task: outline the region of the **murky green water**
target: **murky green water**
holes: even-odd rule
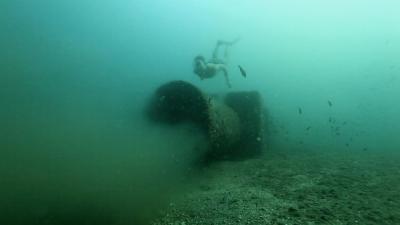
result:
[[[268,114],[268,147],[290,149],[300,144],[316,151],[340,151],[391,152],[399,150],[400,110],[400,28],[399,3],[395,1],[318,1],[314,0],[288,1],[144,1],[140,0],[132,1],[47,1],[6,1],[0,2],[0,224],[127,224],[138,223],[154,216],[154,211],[167,203],[167,198],[180,190],[186,173],[196,155],[191,148],[203,138],[194,131],[188,132],[188,127],[178,127],[173,130],[149,123],[143,113],[144,105],[156,87],[170,80],[184,80],[192,83],[207,93],[247,90],[257,90],[262,94]],[[192,73],[192,60],[199,53],[209,58],[217,40],[232,40],[238,37],[240,41],[232,47],[228,68],[232,89],[227,89],[222,75],[202,81]],[[247,78],[242,77],[236,65],[241,65],[247,71]]]

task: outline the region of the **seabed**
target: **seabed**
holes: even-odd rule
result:
[[[223,161],[214,163],[202,170],[198,177],[194,178],[186,192],[171,201],[168,208],[160,212],[159,218],[154,221],[152,225],[208,225],[237,224],[272,224],[276,225],[293,224],[383,224],[400,224],[400,159],[399,154],[377,153],[361,151],[352,153],[348,151],[329,153],[314,152],[302,149],[287,151],[275,151],[271,149],[258,158],[241,161]]]

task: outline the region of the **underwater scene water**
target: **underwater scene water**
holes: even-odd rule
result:
[[[400,224],[400,51],[400,2],[393,0],[374,1],[310,0],[288,1],[236,0],[170,1],[120,0],[113,1],[67,0],[2,0],[0,8],[0,225],[138,225],[250,224]],[[218,57],[212,56],[218,45]]]

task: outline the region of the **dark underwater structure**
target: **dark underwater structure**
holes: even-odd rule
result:
[[[192,123],[204,133],[208,142],[206,151],[203,156],[207,160],[230,159],[238,159],[250,157],[260,154],[263,144],[264,116],[262,108],[262,102],[260,94],[256,91],[249,91],[231,92],[220,95],[213,95],[205,93],[195,86],[185,81],[172,81],[160,86],[155,92],[151,99],[146,112],[150,119],[155,122],[173,126],[182,123]]]

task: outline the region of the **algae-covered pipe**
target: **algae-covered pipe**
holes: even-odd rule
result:
[[[238,116],[234,110],[222,103],[206,95],[193,85],[187,82],[181,81],[172,81],[159,87],[152,98],[147,112],[151,119],[155,121],[171,124],[176,124],[184,122],[192,122],[202,130],[206,135],[209,142],[210,148],[206,155],[217,158],[223,158],[230,154],[228,152],[236,146],[240,139],[240,121]]]

